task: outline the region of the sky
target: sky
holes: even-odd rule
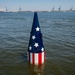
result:
[[[59,10],[57,9],[61,6],[62,11],[63,10],[67,10],[71,8],[72,6],[75,11],[75,0],[0,0],[0,9],[5,9],[6,8],[10,11],[18,11],[21,6],[21,9],[24,11],[48,11],[52,10],[52,9],[54,5],[55,10]]]

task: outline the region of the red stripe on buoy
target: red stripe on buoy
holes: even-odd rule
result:
[[[34,64],[34,53],[32,53],[32,64]]]
[[[42,53],[39,53],[38,56],[38,64],[41,64],[42,62]]]

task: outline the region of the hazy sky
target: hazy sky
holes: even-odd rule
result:
[[[22,10],[29,10],[34,11],[38,10],[36,11],[41,10],[46,10],[50,11],[53,7],[54,6],[56,10],[59,8],[60,5],[62,10],[69,9],[70,9],[72,6],[74,10],[75,8],[75,0],[0,0],[0,9],[5,9],[3,8],[7,7],[9,11],[17,11],[20,7],[21,5]]]

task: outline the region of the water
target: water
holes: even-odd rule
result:
[[[33,20],[33,15],[35,15],[31,12],[19,13],[15,12],[17,13],[0,13],[0,75],[75,75],[75,12],[49,12],[51,13],[44,12],[38,13],[39,21],[41,28],[41,29],[43,36],[43,40],[46,51],[46,60],[45,64],[41,65],[40,67],[36,66],[29,65],[26,59],[27,48],[28,46],[30,34],[31,29]]]

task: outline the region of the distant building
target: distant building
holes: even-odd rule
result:
[[[0,9],[0,12],[4,12],[4,9]]]

